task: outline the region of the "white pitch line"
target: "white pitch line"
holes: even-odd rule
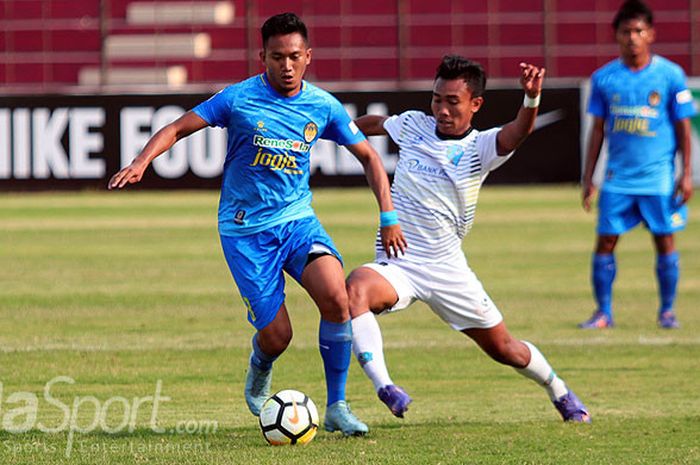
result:
[[[98,344],[80,343],[51,343],[20,346],[14,346],[6,341],[0,341],[0,353],[14,353],[50,351],[112,352],[117,351],[129,352],[136,351],[167,350],[178,350],[247,349],[249,343],[237,343],[230,341],[217,343],[205,342],[190,342],[181,340],[168,343],[137,344],[125,342],[115,344],[107,343]],[[576,347],[602,346],[617,347],[644,346],[667,346],[671,345],[688,346],[700,346],[700,337],[682,338],[671,336],[660,337],[639,335],[636,339],[625,339],[621,340],[605,337],[554,339],[555,340],[541,340],[533,339],[538,345],[547,346]],[[439,343],[434,341],[389,341],[384,345],[388,350],[417,348],[426,349],[454,348],[467,349],[476,349],[476,345],[470,344],[467,340],[456,339],[452,341],[443,341]],[[314,348],[318,346],[314,343],[301,343],[293,343],[292,350]]]

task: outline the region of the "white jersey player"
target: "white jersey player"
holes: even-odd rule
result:
[[[392,188],[392,197],[397,216],[410,247],[399,257],[389,258],[378,242],[375,261],[352,271],[347,282],[353,331],[353,350],[364,371],[372,381],[379,397],[397,417],[402,417],[411,401],[411,397],[391,380],[384,361],[382,336],[374,314],[388,313],[406,308],[417,299],[423,301],[450,326],[470,337],[494,360],[513,367],[521,374],[543,386],[565,421],[590,422],[589,412],[577,397],[556,374],[539,350],[531,343],[514,339],[505,327],[501,314],[469,267],[461,248],[462,240],[472,226],[480,187],[489,172],[505,162],[533,129],[537,113],[545,70],[522,62],[520,82],[525,92],[524,102],[514,120],[502,127],[480,132],[471,126],[472,117],[482,106],[486,79],[484,71],[479,64],[458,56],[445,56],[436,73],[431,104],[432,117],[416,110],[389,117],[369,115],[358,118],[355,122],[366,135],[389,135],[399,148],[399,159]]]

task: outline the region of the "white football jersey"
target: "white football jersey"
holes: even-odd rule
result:
[[[419,262],[433,262],[447,259],[457,253],[461,253],[461,242],[472,226],[480,188],[488,173],[506,161],[510,155],[498,157],[496,139],[500,128],[494,128],[483,132],[473,129],[462,139],[444,140],[436,136],[436,119],[418,111],[409,111],[390,117],[384,123],[384,127],[399,148],[399,161],[396,168],[392,188],[392,198],[408,248],[404,259]],[[387,259],[378,236],[376,251],[378,260]]]

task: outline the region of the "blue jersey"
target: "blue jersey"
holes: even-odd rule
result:
[[[283,97],[272,88],[264,73],[225,88],[192,110],[210,125],[228,129],[228,146],[224,167],[219,212],[219,232],[223,235],[236,236],[256,233],[276,225],[313,215],[309,185],[310,149],[319,138],[329,139],[341,145],[351,145],[366,140],[343,107],[332,95],[304,81],[300,92],[292,97]]]
[[[685,74],[678,65],[662,57],[654,55],[648,66],[638,71],[631,70],[619,59],[608,63],[593,74],[588,112],[594,116],[605,119],[605,133],[608,143],[608,160],[602,190],[625,194],[648,195],[664,195],[672,193],[674,186],[674,162],[677,145],[674,125],[677,121],[694,116],[695,110],[692,95],[687,87]]]

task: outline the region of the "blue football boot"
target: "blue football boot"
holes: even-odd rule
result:
[[[361,436],[366,434],[369,430],[366,424],[360,421],[351,411],[347,403],[343,400],[340,400],[327,407],[324,422],[324,429],[329,432],[340,431],[346,436]]]
[[[263,404],[270,396],[272,373],[272,369],[267,370],[263,370],[250,363],[246,377],[245,390],[245,399],[249,409],[253,415],[258,416]]]

